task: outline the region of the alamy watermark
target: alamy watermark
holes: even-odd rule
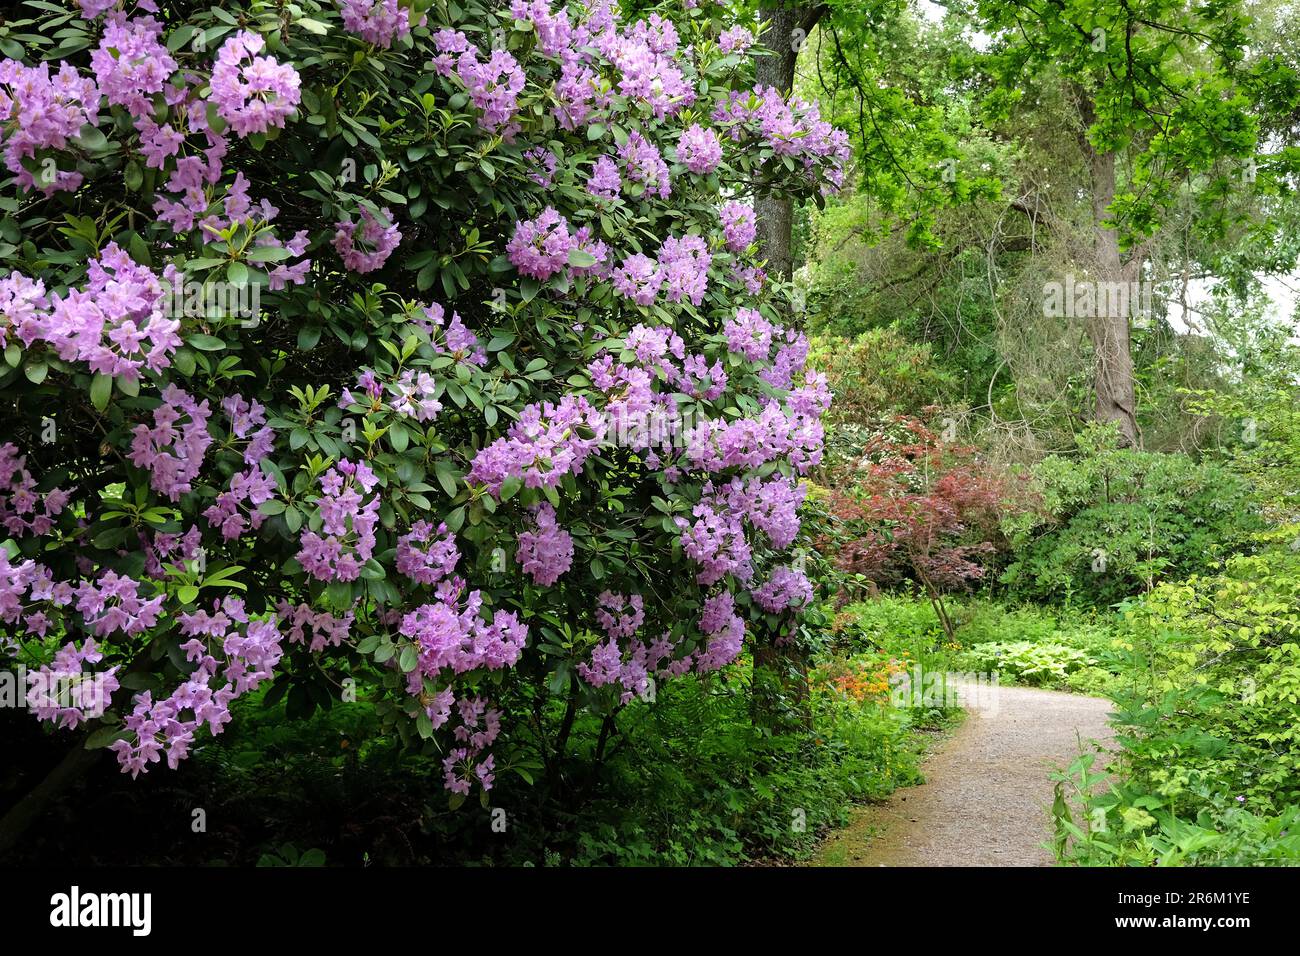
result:
[[[936,671],[924,669],[919,662],[908,671],[901,671],[890,676],[890,705],[897,708],[952,708],[963,707],[991,715],[998,711],[999,681],[997,673]]]
[[[39,712],[66,710],[79,710],[87,720],[101,717],[109,707],[115,683],[109,683],[110,674],[104,672],[88,673],[72,673],[44,670],[30,672],[21,664],[16,671],[0,671],[0,709],[29,709]]]
[[[1054,318],[1143,318],[1151,316],[1154,297],[1153,285],[1148,282],[1099,281],[1066,273],[1064,282],[1052,281],[1043,285],[1042,307],[1044,316]]]
[[[173,283],[163,280],[163,295],[159,304],[166,317],[176,319],[191,318],[214,320],[238,318],[242,326],[255,328],[260,319],[260,285],[252,282],[241,284],[220,280],[201,281],[189,280],[179,283]]]

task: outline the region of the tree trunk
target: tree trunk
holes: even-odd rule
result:
[[[767,26],[760,39],[773,53],[757,58],[755,65],[756,86],[773,87],[783,96],[789,96],[793,87],[797,54],[807,34],[821,14],[820,8],[803,8],[793,5],[781,4],[763,7],[761,15]],[[791,199],[764,193],[756,196],[755,211],[760,254],[767,261],[766,270],[771,278],[788,279],[793,272],[792,242],[793,209]]]
[[[1093,315],[1088,321],[1088,333],[1094,349],[1096,406],[1095,417],[1098,421],[1118,423],[1121,445],[1137,447],[1139,432],[1136,419],[1136,398],[1130,338],[1130,313],[1140,297],[1135,294],[1127,296],[1128,308],[1114,308],[1115,300],[1097,292]],[[1099,283],[1118,283],[1126,290],[1134,289],[1140,275],[1140,259],[1135,257],[1125,264],[1121,258],[1117,231],[1102,224],[1115,197],[1115,156],[1113,152],[1094,152],[1090,157],[1093,182],[1093,249],[1097,265],[1098,290],[1105,288]]]
[[[1087,279],[1094,282],[1094,308],[1085,320],[1094,355],[1095,421],[1117,423],[1121,446],[1132,447],[1140,446],[1140,431],[1136,418],[1136,395],[1130,336],[1130,313],[1140,303],[1141,296],[1128,296],[1123,299],[1126,308],[1115,308],[1116,299],[1101,293],[1106,288],[1135,289],[1140,277],[1142,255],[1133,255],[1126,263],[1121,256],[1118,232],[1104,224],[1116,194],[1116,157],[1113,151],[1099,151],[1086,134],[1096,118],[1094,105],[1086,92],[1076,86],[1081,124],[1080,145],[1089,164],[1092,183],[1092,268]]]

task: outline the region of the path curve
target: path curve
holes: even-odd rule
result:
[[[1069,764],[1092,739],[1109,746],[1113,736],[1106,720],[1112,701],[1040,689],[1002,686],[992,692],[986,687],[967,703],[967,720],[922,764],[926,783],[896,791],[887,801],[865,808],[850,826],[833,834],[819,854],[821,865],[852,866],[1051,866],[1052,854],[1041,846],[1051,838],[1050,808],[1054,794],[1049,771]]]

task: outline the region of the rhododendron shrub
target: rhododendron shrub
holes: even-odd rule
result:
[[[759,189],[816,198],[839,186],[848,145],[810,106],[752,86],[751,28],[706,5],[625,18],[607,2],[432,5],[422,0],[303,0],[295,5],[84,0],[60,14],[36,5],[22,33],[57,38],[0,61],[0,145],[7,176],[0,201],[0,389],[5,425],[0,453],[0,649],[32,676],[57,670],[79,689],[61,703],[33,690],[36,718],[83,728],[132,775],[175,766],[229,723],[241,697],[256,693],[298,715],[340,699],[371,700],[393,735],[442,759],[443,785],[457,798],[557,762],[577,707],[608,717],[652,698],[656,681],[728,667],[750,641],[791,639],[813,594],[796,551],[803,473],[819,461],[826,382],[804,368],[807,341],[780,323],[782,289],[767,287],[754,242],[753,197]]]

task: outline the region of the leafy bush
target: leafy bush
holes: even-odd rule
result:
[[[1289,546],[1298,529],[1291,525],[1264,535],[1259,554],[1229,559],[1219,573],[1162,585],[1124,609],[1130,625],[1129,685],[1113,693],[1121,747],[1116,770],[1123,783],[1087,800],[1088,826],[1062,827],[1074,841],[1062,851],[1088,860],[1103,850],[1125,864],[1169,858],[1186,863],[1222,862],[1227,860],[1297,858],[1295,840],[1284,835],[1300,801],[1300,730],[1295,719],[1300,690],[1300,556]],[[1202,831],[1223,827],[1222,838],[1209,838]],[[1169,843],[1174,834],[1193,840]]]
[[[979,673],[994,673],[1019,683],[1042,686],[1062,684],[1071,673],[1096,663],[1095,659],[1079,649],[1056,643],[1037,643],[1026,641],[989,642],[978,645],[960,656],[959,660],[966,668]]]
[[[827,417],[830,424],[868,426],[888,414],[920,415],[926,408],[940,403],[952,387],[951,376],[935,366],[929,344],[909,342],[896,328],[878,328],[864,332],[853,339],[826,335],[812,336],[809,357],[810,365],[825,374],[834,397],[833,412]]]
[[[833,542],[836,564],[845,572],[886,586],[910,580],[928,597],[950,642],[955,631],[942,596],[948,592],[968,589],[984,578],[987,564],[998,551],[1001,513],[1016,509],[1016,486],[1006,473],[979,460],[972,448],[954,445],[915,418],[896,417],[884,423],[866,440],[855,468],[840,471],[841,488],[832,494],[832,507],[841,524],[839,539]]]
[[[900,595],[884,594],[875,599],[846,607],[832,619],[831,627],[837,641],[853,651],[881,649],[891,653],[898,653],[936,646],[942,640],[943,630],[934,608],[927,602]]]
[[[8,174],[0,248],[1,401],[12,410],[0,459],[0,512],[10,536],[0,557],[0,614],[12,636],[3,649],[47,685],[74,683],[72,697],[35,690],[29,700],[40,719],[91,732],[134,776],[164,759],[172,768],[230,719],[230,704],[260,687],[294,719],[354,697],[374,702],[378,730],[436,761],[454,804],[508,772],[557,786],[576,731],[606,736],[621,708],[653,695],[655,679],[716,671],[737,657],[745,640],[799,639],[811,586],[786,557],[798,534],[799,475],[818,459],[827,394],[821,379],[804,373],[805,338],[778,325],[783,290],[764,287],[748,200],[756,190],[814,197],[838,183],[848,146],[809,105],[754,90],[749,56],[718,44],[729,14],[715,6],[623,23],[612,8],[413,3],[408,18],[362,17],[369,5],[170,2],[157,19],[82,0],[80,9],[32,3],[17,35],[25,59],[0,63]]]
[[[576,748],[564,772],[567,788],[550,795],[514,775],[503,776],[493,788],[493,803],[508,807],[508,838],[492,829],[493,816],[473,806],[453,811],[429,782],[439,763],[374,732],[379,723],[372,703],[343,704],[301,720],[286,720],[284,701],[264,707],[265,686],[249,695],[238,721],[194,752],[180,781],[156,773],[133,782],[106,765],[18,847],[12,862],[33,863],[46,858],[121,864],[145,858],[158,863],[244,865],[290,863],[294,846],[331,865],[458,863],[476,865],[730,865],[761,857],[784,860],[804,858],[827,829],[846,822],[851,802],[878,798],[918,780],[918,737],[911,732],[914,714],[845,695],[818,680],[811,689],[809,732],[772,735],[752,725],[746,683],[733,665],[725,679],[687,677],[663,684],[653,704],[622,714],[620,732],[602,763],[594,759],[601,718],[588,714],[577,717]],[[198,793],[210,812],[203,840],[183,840],[158,820],[188,821]],[[136,837],[122,842],[101,826],[106,814]]]
[[[1033,469],[1033,483],[1041,499],[1041,509],[1008,516],[1004,524],[1014,555],[1001,578],[1016,598],[1101,606],[1113,604],[1165,580],[1175,580],[1211,566],[1218,559],[1244,544],[1250,532],[1259,527],[1259,518],[1249,507],[1247,485],[1226,467],[1176,454],[1158,454],[1114,447],[1112,434],[1098,427],[1081,436],[1078,456],[1049,456]]]

